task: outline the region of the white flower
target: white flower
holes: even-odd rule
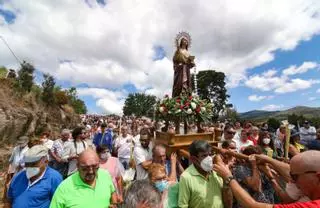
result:
[[[206,110],[206,108],[205,107],[201,107],[201,112],[205,112]]]
[[[191,103],[192,110],[193,109],[197,108],[196,107],[196,103],[192,102]]]
[[[164,111],[164,107],[160,107],[159,110],[161,113]]]
[[[187,114],[191,114],[192,113],[192,109],[189,108],[187,111]]]

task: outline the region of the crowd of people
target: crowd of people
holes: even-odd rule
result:
[[[287,126],[282,125],[276,130],[270,129],[266,123],[255,127],[252,122],[239,123],[223,122],[215,124],[189,125],[188,134],[200,131],[215,134],[215,128],[221,129],[222,134],[215,148],[200,137],[191,143],[188,149],[188,157],[172,151],[166,146],[155,141],[155,131],[164,130],[164,124],[147,118],[89,115],[83,115],[79,126],[73,129],[63,129],[59,137],[55,139],[49,131],[43,132],[39,139],[32,139],[27,136],[19,137],[10,157],[4,199],[6,208],[39,208],[69,208],[96,207],[160,208],[179,207],[183,208],[262,207],[289,208],[320,207],[320,132],[306,120],[301,128],[292,128],[289,135]],[[174,129],[173,124],[166,131]],[[286,141],[290,141],[287,148]]]

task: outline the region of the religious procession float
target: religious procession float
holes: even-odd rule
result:
[[[156,143],[164,144],[170,152],[174,151],[175,152],[185,153],[192,141],[198,139],[207,140],[212,146],[216,146],[220,139],[222,131],[217,127],[213,132],[202,132],[201,124],[211,121],[213,114],[213,107],[214,107],[210,101],[201,99],[197,94],[197,90],[196,73],[194,73],[194,80],[191,80],[191,69],[195,67],[195,56],[193,56],[188,52],[191,45],[191,38],[189,34],[185,32],[180,32],[175,39],[176,50],[173,57],[174,80],[173,81],[172,96],[166,95],[157,103],[155,109],[156,119],[164,122],[164,126],[161,131],[156,131]],[[188,131],[191,124],[196,127],[197,132]],[[193,85],[194,91],[192,88],[192,83]]]

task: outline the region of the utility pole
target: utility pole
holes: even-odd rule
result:
[[[10,47],[9,45],[3,37],[3,36],[0,35],[0,38],[10,51],[20,65],[23,64],[21,62]]]

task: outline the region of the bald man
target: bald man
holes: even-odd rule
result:
[[[177,176],[180,176],[184,170],[182,166],[178,160],[176,154],[174,153],[171,154],[170,160],[167,160],[166,152],[166,148],[165,146],[161,144],[156,144],[152,151],[152,161],[153,163],[157,163],[162,165],[165,167],[167,176],[172,180],[172,181],[177,180]]]
[[[290,163],[290,171],[291,179],[302,192],[305,196],[309,197],[313,201],[305,202],[297,202],[289,204],[283,204],[275,205],[256,202],[238,183],[233,177],[231,172],[227,166],[221,161],[217,162],[214,166],[214,169],[224,180],[225,185],[229,185],[232,190],[233,194],[243,207],[252,208],[313,208],[320,207],[320,151],[307,151],[297,155],[293,157]]]
[[[111,176],[105,171],[99,170],[99,159],[95,151],[89,149],[84,151],[79,155],[77,167],[78,167],[78,171],[73,174],[63,181],[54,194],[52,201],[49,208],[66,208],[70,207],[75,208],[85,208],[89,207],[102,208],[112,206],[116,203],[116,194],[114,186],[112,182]]]

